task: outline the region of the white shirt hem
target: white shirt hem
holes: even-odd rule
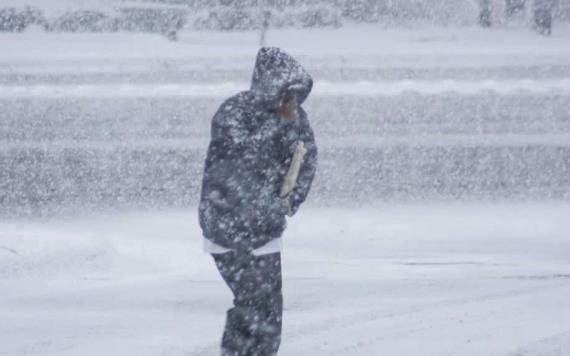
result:
[[[268,242],[264,245],[254,250],[253,251],[253,255],[257,256],[275,253],[282,252],[282,238],[277,238]],[[211,254],[220,254],[227,253],[233,250],[218,245],[207,239],[203,237],[203,248],[204,252]]]

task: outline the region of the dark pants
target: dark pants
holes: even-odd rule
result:
[[[282,293],[281,258],[279,253],[257,256],[247,253],[228,252],[223,254],[213,254],[216,265],[222,277],[231,290],[234,296],[234,307],[228,310],[222,342],[222,356],[272,356],[277,355],[281,336],[283,300]]]

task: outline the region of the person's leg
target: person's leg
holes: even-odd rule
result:
[[[222,356],[271,356],[276,355],[279,348],[282,322],[282,310],[283,306],[281,272],[281,259],[279,253],[259,256],[231,252],[223,254],[213,255],[217,268],[234,295],[234,307],[228,310],[225,329],[222,341]]]
[[[259,330],[256,334],[257,338],[257,346],[258,356],[272,355],[277,355],[281,340],[282,322],[283,303],[282,288],[281,261],[281,257],[279,253],[255,257],[262,283],[258,288],[255,299],[259,306],[260,319]]]

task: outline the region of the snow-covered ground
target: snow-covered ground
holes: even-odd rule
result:
[[[351,69],[360,68],[412,68],[477,68],[481,70],[491,67],[567,66],[570,55],[570,25],[558,23],[551,37],[540,36],[525,28],[505,28],[489,30],[477,28],[438,28],[430,27],[385,29],[379,26],[353,26],[337,29],[270,30],[268,34],[267,45],[282,47],[302,60],[310,69],[339,68]],[[126,73],[144,73],[152,71],[210,70],[209,75],[215,76],[215,71],[220,70],[247,68],[249,74],[259,43],[259,34],[255,32],[187,32],[181,33],[179,42],[170,42],[158,35],[124,33],[114,34],[58,34],[38,32],[19,34],[0,34],[0,46],[3,50],[0,65],[0,74],[79,73],[83,74]]]
[[[545,202],[541,203],[460,203],[409,205],[384,205],[366,208],[305,207],[292,219],[285,235],[284,268],[285,322],[281,355],[526,355],[568,355],[570,347],[570,203]],[[0,325],[1,355],[216,355],[226,311],[232,299],[209,257],[202,252],[200,232],[196,222],[195,208],[182,211],[136,212],[71,220],[1,222],[0,227]]]

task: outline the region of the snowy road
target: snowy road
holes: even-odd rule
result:
[[[380,95],[327,97],[314,96],[306,105],[320,148],[320,171],[316,179],[312,198],[322,202],[372,201],[386,199],[422,199],[460,197],[477,198],[553,198],[570,197],[570,96],[556,93],[507,95],[485,92],[472,95],[446,93],[423,95],[413,93],[385,96]],[[6,168],[1,171],[0,214],[23,215],[39,212],[73,211],[78,207],[95,207],[134,205],[159,207],[195,204],[199,188],[201,171],[209,135],[210,118],[222,100],[218,96],[211,98],[157,97],[127,98],[0,98],[0,108],[3,118],[0,128],[0,165]]]
[[[291,223],[285,237],[284,273],[285,283],[285,326],[281,356],[318,355],[499,355],[508,356],[565,355],[570,344],[570,276],[569,203],[538,203],[393,205],[362,209],[305,208]],[[215,356],[226,308],[232,300],[208,256],[202,254],[194,210],[175,212],[118,214],[82,219],[0,223],[0,289],[2,355],[178,355]]]

